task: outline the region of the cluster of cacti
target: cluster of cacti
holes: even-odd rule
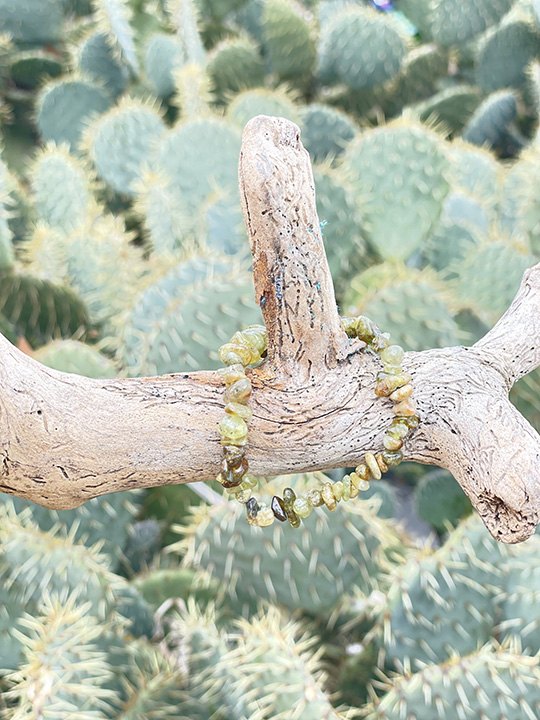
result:
[[[540,257],[540,4],[535,0],[396,0],[384,3],[361,0],[0,0],[0,332],[37,360],[58,370],[96,377],[149,375],[220,367],[219,348],[237,332],[262,320],[254,299],[249,249],[238,196],[237,166],[243,125],[256,114],[280,115],[297,123],[312,160],[321,227],[341,315],[366,314],[391,335],[391,341],[411,350],[473,343],[508,307],[524,270]],[[538,717],[540,627],[535,609],[540,591],[537,537],[508,549],[491,540],[475,516],[458,485],[446,471],[418,472],[403,464],[329,518],[316,507],[297,533],[278,522],[266,531],[245,524],[245,509],[232,503],[207,505],[186,487],[155,488],[143,495],[109,495],[69,511],[49,511],[3,495],[0,510],[0,716],[7,717],[91,718],[352,717],[358,710],[371,718]],[[435,546],[418,549],[393,520],[394,485],[413,484],[416,511],[437,533]],[[344,471],[278,480],[263,488],[267,503],[288,484],[297,495],[343,482]],[[537,371],[519,382],[511,396],[526,417],[539,428]],[[185,537],[166,551],[179,527]],[[392,676],[378,685],[381,671]]]

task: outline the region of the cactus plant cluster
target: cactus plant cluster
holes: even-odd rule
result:
[[[412,350],[474,342],[497,320],[517,290],[523,270],[540,259],[540,142],[540,10],[534,0],[396,0],[392,3],[347,0],[0,0],[0,332],[37,360],[56,369],[94,377],[137,376],[220,367],[219,345],[262,318],[254,301],[249,249],[238,197],[237,164],[243,125],[256,114],[280,115],[297,122],[312,160],[322,231],[341,314],[371,316],[400,346]],[[75,707],[81,718],[288,717],[352,717],[359,712],[371,718],[538,717],[540,631],[535,611],[539,577],[537,535],[519,547],[503,548],[487,536],[452,477],[441,471],[424,473],[406,464],[390,470],[390,479],[337,511],[333,526],[316,508],[297,534],[278,524],[268,534],[245,524],[241,507],[203,503],[186,487],[155,488],[142,495],[100,497],[75,510],[52,512],[2,495],[0,510],[0,717],[68,717]],[[395,484],[415,484],[415,507],[434,532],[433,544],[419,549],[392,518]],[[539,373],[525,377],[511,392],[515,403],[538,429]],[[331,481],[316,474],[275,481],[300,493]],[[286,668],[290,683],[280,692],[278,668]]]

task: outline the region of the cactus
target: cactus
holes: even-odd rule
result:
[[[186,370],[217,368],[221,365],[216,351],[221,343],[244,326],[260,322],[260,312],[254,304],[252,279],[233,262],[216,262],[203,255],[194,255],[148,279],[134,299],[128,316],[120,319],[121,325],[116,331],[124,337],[121,351],[124,363],[131,373],[153,375]]]
[[[245,604],[253,608],[259,599],[265,598],[293,609],[300,608],[309,613],[330,614],[338,605],[344,594],[354,586],[359,586],[366,595],[377,585],[377,580],[390,557],[402,550],[401,540],[390,522],[378,518],[373,510],[373,501],[360,501],[340,508],[342,516],[337,537],[334,525],[330,526],[327,515],[317,509],[305,523],[299,536],[291,528],[280,524],[274,524],[272,542],[268,542],[261,530],[244,523],[244,509],[229,503],[212,507],[202,506],[194,511],[192,521],[184,528],[185,538],[176,548],[186,553],[184,562],[187,567],[203,568],[220,581],[222,591],[238,608]],[[321,478],[307,476],[308,483]],[[234,552],[230,543],[233,537]]]
[[[327,78],[335,77],[352,89],[357,90],[376,87],[395,77],[399,71],[406,52],[406,44],[400,27],[390,18],[368,8],[352,6],[334,14],[322,27],[320,54],[320,72],[323,82]]]
[[[117,97],[125,90],[129,80],[129,69],[118,60],[108,43],[105,35],[99,32],[93,32],[86,37],[77,50],[77,59],[79,68],[82,73],[97,82],[102,82],[113,98]]]
[[[478,199],[486,206],[494,208],[498,201],[502,176],[501,169],[491,153],[483,149],[455,140],[448,149],[447,156],[450,160],[453,177],[453,185],[463,189],[473,197]]]
[[[538,560],[540,538],[537,533],[523,546],[515,548],[509,548],[508,556],[503,563],[503,570],[505,581],[505,587],[499,598],[502,604],[502,614],[503,618],[497,629],[498,633],[504,636],[510,634],[517,637],[525,652],[537,653],[540,647],[540,621],[534,609],[540,596],[540,566]]]
[[[409,350],[419,350],[456,345],[458,330],[448,303],[451,299],[437,278],[427,270],[419,271],[409,268],[401,273],[403,279],[396,280],[395,266],[388,264],[381,266],[381,277],[373,286],[373,290],[367,292],[362,296],[355,296],[355,287],[365,287],[363,273],[352,281],[346,300],[347,313],[355,315],[362,314],[372,317],[391,335],[392,341],[401,345]],[[371,274],[369,269],[365,274]]]
[[[204,203],[216,186],[223,191],[237,188],[237,168],[240,145],[240,135],[236,128],[223,120],[214,117],[201,120],[192,120],[181,124],[166,132],[158,142],[152,161],[152,167],[168,176],[172,188],[179,196],[187,211],[192,212]]]
[[[314,174],[317,206],[327,258],[333,278],[337,281],[342,278],[347,278],[364,268],[367,261],[365,241],[361,233],[361,218],[356,206],[353,189],[341,176],[338,171],[329,168],[315,167]]]
[[[0,312],[16,329],[18,334],[22,335],[32,344],[40,345],[54,337],[70,337],[87,329],[90,324],[86,309],[81,301],[70,288],[57,285],[47,280],[16,272],[12,274],[4,275],[0,284]]]
[[[230,104],[227,111],[227,118],[239,128],[243,128],[250,119],[260,114],[271,116],[281,116],[299,124],[300,120],[299,108],[296,107],[290,94],[282,90],[271,90],[262,89],[250,90],[238,94]]]
[[[14,262],[13,235],[9,225],[10,207],[11,203],[9,194],[8,177],[7,169],[0,156],[0,272],[4,272],[10,270]]]
[[[33,357],[46,366],[64,372],[73,373],[93,378],[114,378],[117,374],[117,370],[114,364],[105,356],[87,344],[71,340],[59,340],[42,347],[34,353]]]
[[[428,240],[422,252],[422,257],[427,265],[444,274],[446,280],[457,275],[451,268],[458,266],[464,260],[470,245],[478,244],[481,233],[475,228],[464,222],[459,222],[450,218],[446,218],[440,221],[435,231]]]
[[[267,54],[271,70],[276,73],[280,80],[288,81],[303,88],[309,80],[316,56],[316,49],[307,24],[291,3],[281,0],[265,0],[262,21],[262,43]]]
[[[48,532],[54,529],[60,539],[70,537],[73,542],[82,543],[89,547],[99,545],[101,554],[107,556],[110,567],[116,568],[123,556],[122,549],[126,544],[130,527],[140,508],[140,491],[133,491],[128,493],[107,495],[91,499],[84,504],[71,510],[50,510],[25,500],[0,493],[0,500],[12,506],[19,515],[22,511],[30,512],[32,521],[42,532]]]
[[[175,90],[174,75],[174,70],[184,64],[185,56],[181,45],[175,37],[165,33],[154,33],[148,38],[145,48],[145,70],[147,82],[155,94],[161,98],[168,98]]]
[[[529,255],[503,242],[490,242],[470,247],[463,260],[453,267],[457,277],[452,282],[456,297],[461,307],[473,310],[478,316],[491,324],[504,312],[519,288],[524,271],[535,262]]]
[[[60,0],[50,0],[45,4],[39,0],[0,0],[0,16],[2,20],[2,32],[8,33],[14,40],[26,43],[41,43],[54,42],[59,39],[62,20],[62,9]]]
[[[477,83],[486,93],[509,87],[518,87],[523,85],[526,79],[525,71],[530,62],[540,54],[540,34],[533,24],[526,19],[517,17],[502,23],[486,34],[482,40],[478,55],[476,69],[476,77]]]
[[[403,60],[399,74],[395,80],[395,85],[392,89],[392,101],[399,103],[399,107],[416,103],[425,100],[436,93],[438,80],[448,74],[448,58],[446,54],[441,52],[437,45],[427,44],[412,49]]]
[[[235,38],[230,40],[225,40],[214,48],[208,59],[207,71],[212,81],[212,90],[217,100],[225,101],[235,93],[248,88],[264,84],[264,71],[263,64],[256,45],[247,38]]]
[[[85,80],[72,78],[68,80],[61,79],[50,83],[44,87],[37,100],[37,125],[43,142],[52,141],[57,144],[66,143],[75,150],[78,146],[85,123],[89,118],[104,113],[110,106],[111,102],[107,93],[100,87]]]
[[[413,713],[417,720],[452,720],[460,717],[475,716],[480,718],[503,717],[507,720],[519,720],[537,717],[540,710],[540,671],[538,657],[528,657],[522,654],[517,645],[500,647],[491,645],[464,657],[457,656],[440,665],[429,666],[414,674],[409,674],[388,680],[383,688],[387,692],[369,707],[368,720],[397,720]]]
[[[37,157],[30,172],[31,186],[34,198],[37,219],[48,225],[61,233],[66,234],[83,224],[89,215],[91,205],[92,191],[86,168],[63,148],[50,144]]]
[[[490,95],[481,103],[465,126],[462,136],[469,143],[481,146],[486,145],[495,148],[500,146],[504,139],[509,126],[515,118],[517,113],[517,107],[515,91],[500,90]]]
[[[58,597],[44,600],[36,616],[27,616],[19,622],[25,628],[24,641],[24,657],[22,666],[8,676],[8,683],[12,686],[7,696],[17,701],[18,712],[11,717],[68,717],[76,707],[78,717],[82,720],[93,720],[106,712],[112,692],[104,687],[110,676],[105,653],[99,649],[96,641],[103,631],[96,618],[91,615],[89,603],[80,604],[76,595],[65,598]]]
[[[467,85],[459,85],[447,88],[435,94],[415,107],[415,113],[423,123],[440,123],[454,134],[460,133],[473,115],[480,103],[482,98],[480,90],[475,87]]]
[[[131,9],[126,0],[92,0],[92,5],[94,9],[98,28],[106,37],[112,48],[117,50],[126,61],[136,75],[139,69],[135,46],[133,30],[130,25],[131,19]]]
[[[57,56],[54,54],[45,50],[30,50],[19,53],[13,60],[10,67],[10,73],[11,79],[18,87],[26,89],[34,89],[40,86],[44,80],[57,77],[62,73],[62,65]]]
[[[117,192],[128,195],[134,194],[133,184],[140,176],[142,164],[149,162],[153,148],[157,146],[161,137],[165,131],[165,126],[158,112],[150,105],[133,101],[125,101],[102,117],[88,130],[85,141],[86,149],[100,176]]]
[[[488,641],[497,622],[496,599],[502,580],[501,560],[504,556],[504,549],[486,535],[477,516],[472,516],[457,527],[439,550],[424,549],[411,556],[405,564],[395,568],[387,580],[389,589],[386,602],[375,629],[390,662],[401,672],[420,669],[424,663],[442,663],[453,654],[465,655],[474,651]]]
[[[449,188],[449,166],[441,140],[433,133],[420,126],[411,125],[401,121],[386,127],[364,132],[349,145],[344,155],[343,168],[355,187],[364,217],[364,227],[369,241],[382,258],[405,259],[422,244],[441,212],[444,200]],[[372,176],[361,171],[365,167],[375,168]],[[394,213],[387,213],[390,205],[394,208]]]
[[[302,140],[304,147],[309,151],[312,162],[317,163],[338,157],[343,151],[347,145],[355,136],[356,128],[352,120],[343,112],[318,103],[313,103],[302,109],[300,115],[302,130]]]
[[[450,0],[444,3],[437,0],[399,0],[399,8],[419,29],[424,36],[443,46],[460,45],[483,32],[496,23],[510,10],[513,0],[478,0],[474,3],[465,3],[461,0]]]
[[[453,478],[450,473],[444,470],[435,470],[424,475],[416,486],[414,496],[415,504],[418,515],[426,522],[433,526],[438,532],[445,532],[451,524],[455,526],[460,519],[472,511],[471,503]]]

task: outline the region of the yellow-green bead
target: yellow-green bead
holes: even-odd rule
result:
[[[341,501],[343,493],[343,482],[341,481],[335,481],[337,482],[333,483],[332,488],[336,501],[339,502]]]
[[[416,412],[416,404],[412,398],[407,398],[394,406],[393,409],[394,414],[401,417],[405,417],[414,416]]]
[[[310,515],[312,511],[312,507],[306,498],[302,497],[297,497],[294,502],[292,506],[293,511],[301,518],[306,518]]]
[[[224,440],[232,441],[241,440],[247,436],[248,429],[244,420],[237,415],[231,414],[227,414],[218,422],[218,429],[220,434]]]
[[[322,498],[329,511],[335,511],[337,506],[337,502],[333,492],[332,487],[330,483],[324,483],[321,488],[321,492]]]
[[[360,464],[355,469],[355,473],[353,474],[357,475],[360,479],[366,480],[369,480],[370,476],[369,470],[367,466],[364,464]]]
[[[267,527],[273,524],[275,517],[272,509],[265,504],[261,503],[259,506],[255,520],[255,524],[259,527]]]
[[[242,491],[234,496],[237,501],[242,504],[245,504],[251,497],[251,489],[247,489]]]
[[[267,336],[266,329],[261,326],[251,326],[243,331],[244,336],[248,338],[251,343],[260,356],[267,348]]]
[[[385,364],[394,365],[401,365],[404,357],[404,351],[402,347],[398,345],[389,345],[381,354],[381,359]]]
[[[342,481],[343,485],[342,496],[343,501],[345,502],[349,500],[351,496],[351,480],[350,475],[345,475]]]
[[[353,317],[343,317],[341,319],[342,325],[344,329],[348,336],[352,337],[356,336],[356,325],[357,319]]]
[[[258,482],[258,481],[257,477],[251,474],[247,473],[246,474],[243,479],[242,485],[245,485],[246,488],[253,488],[257,486]]]
[[[390,336],[388,333],[376,333],[373,339],[370,344],[370,348],[375,352],[380,353],[388,347]]]
[[[350,476],[351,485],[350,498],[353,499],[357,497],[359,493],[359,486],[361,479],[357,474],[353,472]]]
[[[391,451],[399,450],[403,445],[403,440],[393,437],[389,434],[385,434],[383,440],[383,444],[385,449]]]
[[[223,396],[226,404],[230,402],[237,402],[241,404],[246,404],[251,394],[252,388],[251,381],[245,375],[243,377],[237,380],[228,387]]]
[[[369,482],[365,480],[361,480],[359,486],[359,490],[361,491],[365,491],[369,490],[370,486],[370,484]]]
[[[379,373],[377,376],[377,381],[375,393],[378,397],[384,397],[388,396],[398,388],[411,382],[411,376],[407,373],[402,373],[394,375],[390,375],[385,373]]]
[[[375,334],[376,330],[373,322],[368,318],[364,316],[359,316],[356,320],[355,328],[357,337],[361,340],[367,343],[371,342]]]
[[[321,507],[324,503],[320,490],[316,489],[309,489],[305,495],[306,499],[312,507]]]
[[[412,395],[413,387],[410,383],[406,385],[399,388],[391,393],[390,398],[393,402],[400,402],[408,398]]]
[[[388,472],[388,466],[384,461],[383,456],[382,458],[382,453],[379,453],[375,455],[376,460],[380,469],[383,474],[387,472]]]
[[[370,472],[374,479],[379,480],[381,479],[382,475],[374,454],[369,452],[365,454],[365,462]]]
[[[235,414],[242,418],[242,419],[247,420],[251,418],[253,414],[253,411],[245,405],[235,402],[229,402],[225,407],[225,412],[229,414]]]
[[[227,388],[228,387],[238,380],[242,379],[246,377],[245,373],[245,369],[242,364],[234,364],[224,368],[222,368],[218,371],[222,377],[223,377]]]

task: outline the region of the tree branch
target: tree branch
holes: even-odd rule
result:
[[[269,358],[260,367],[249,372],[254,388],[250,403],[255,414],[249,424],[248,461],[254,474],[273,475],[357,465],[366,451],[381,449],[384,430],[393,416],[391,401],[374,397],[375,375],[381,367],[376,357],[361,353],[362,342],[350,342],[341,328],[317,218],[311,168],[296,126],[286,120],[259,116],[245,128],[240,164],[240,189],[253,254],[256,295],[261,305],[269,336]],[[201,372],[140,379],[92,380],[47,369],[17,350],[0,335],[0,489],[55,509],[74,507],[97,495],[128,489],[214,479],[222,454],[216,425],[223,412],[223,381],[217,372]],[[508,401],[508,392],[514,381],[540,364],[540,264],[527,272],[514,302],[492,331],[472,348],[451,348],[406,354],[403,367],[411,372],[422,423],[410,436],[403,451],[406,459],[447,467],[458,480],[496,539],[514,543],[529,538],[539,520],[540,492],[538,478],[540,437]]]

